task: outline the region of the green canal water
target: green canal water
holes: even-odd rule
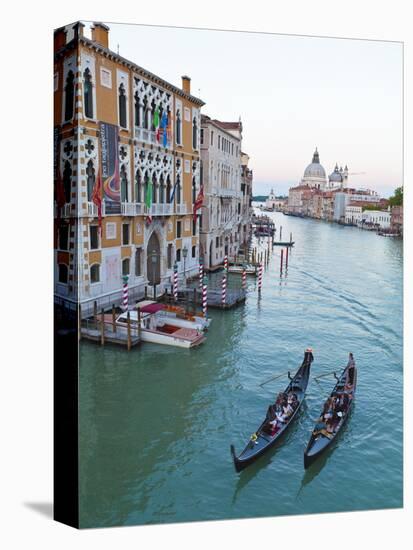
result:
[[[403,506],[402,469],[402,393],[403,377],[402,354],[402,242],[357,229],[276,214],[272,214],[278,230],[281,223],[285,239],[292,232],[296,245],[290,254],[288,273],[279,278],[280,249],[275,247],[270,263],[264,274],[262,297],[258,299],[254,279],[250,279],[246,304],[226,312],[209,310],[213,319],[206,343],[193,351],[146,343],[132,351],[82,342],[80,348],[80,526],[93,527],[379,509]],[[282,443],[240,474],[235,473],[228,447],[233,443],[239,453],[260,422],[275,393],[287,386],[287,375],[261,387],[261,383],[272,376],[299,368],[305,347],[313,346],[315,358],[304,407]],[[316,381],[314,377],[345,366],[349,351],[353,351],[359,371],[356,403],[346,427],[332,449],[306,472],[303,468],[303,451],[321,406],[334,384],[332,375]]]

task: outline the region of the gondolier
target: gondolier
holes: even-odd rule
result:
[[[285,432],[296,417],[303,401],[309,378],[311,364],[313,360],[312,348],[306,348],[303,361],[295,376],[290,377],[290,382],[284,392],[284,394],[288,398],[281,403],[281,399],[277,399],[273,407],[283,407],[282,411],[276,418],[276,422],[271,418],[274,411],[272,407],[268,409],[266,417],[249,441],[243,451],[237,457],[233,444],[230,448],[236,471],[239,472],[245,468],[261,456],[274,445]],[[289,396],[294,402],[294,407],[288,403]],[[273,423],[269,427],[269,421]]]

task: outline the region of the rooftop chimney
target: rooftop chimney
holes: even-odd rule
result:
[[[182,75],[182,89],[186,94],[190,95],[190,81],[191,81],[190,77],[184,75],[183,77]]]
[[[93,41],[108,49],[109,47],[109,30],[110,30],[108,26],[100,22],[94,22],[91,28],[92,34],[92,41]]]

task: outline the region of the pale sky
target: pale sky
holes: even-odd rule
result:
[[[123,56],[181,88],[181,75],[191,76],[191,92],[206,102],[201,112],[219,120],[234,121],[241,117],[243,124],[243,150],[250,155],[250,165],[254,173],[254,194],[268,193],[272,186],[277,194],[286,193],[291,185],[298,184],[316,146],[327,174],[332,172],[336,163],[348,166],[350,172],[362,172],[366,174],[349,176],[350,186],[374,188],[385,197],[391,194],[394,188],[402,185],[402,43],[275,35],[221,31],[166,28],[108,23],[110,29],[109,46]],[[346,34],[338,25],[337,34]]]

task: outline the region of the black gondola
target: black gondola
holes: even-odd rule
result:
[[[275,405],[270,405],[266,417],[257,430],[252,436],[250,440],[238,457],[232,444],[230,448],[236,471],[239,472],[249,465],[262,455],[275,444],[286,431],[296,417],[303,401],[309,378],[311,364],[313,360],[312,349],[306,349],[302,364],[295,375],[291,380],[284,392],[285,397],[286,396],[295,394],[296,400],[293,413],[283,422],[277,422],[276,431],[270,429],[269,422],[275,418]]]
[[[333,442],[344,425],[350,413],[355,396],[357,380],[357,371],[353,355],[350,353],[348,364],[343,371],[334,388],[331,394],[325,403],[319,421],[314,428],[307,446],[304,452],[304,468],[308,468]],[[339,403],[335,406],[331,418],[325,423],[323,416],[333,399],[339,398]]]

